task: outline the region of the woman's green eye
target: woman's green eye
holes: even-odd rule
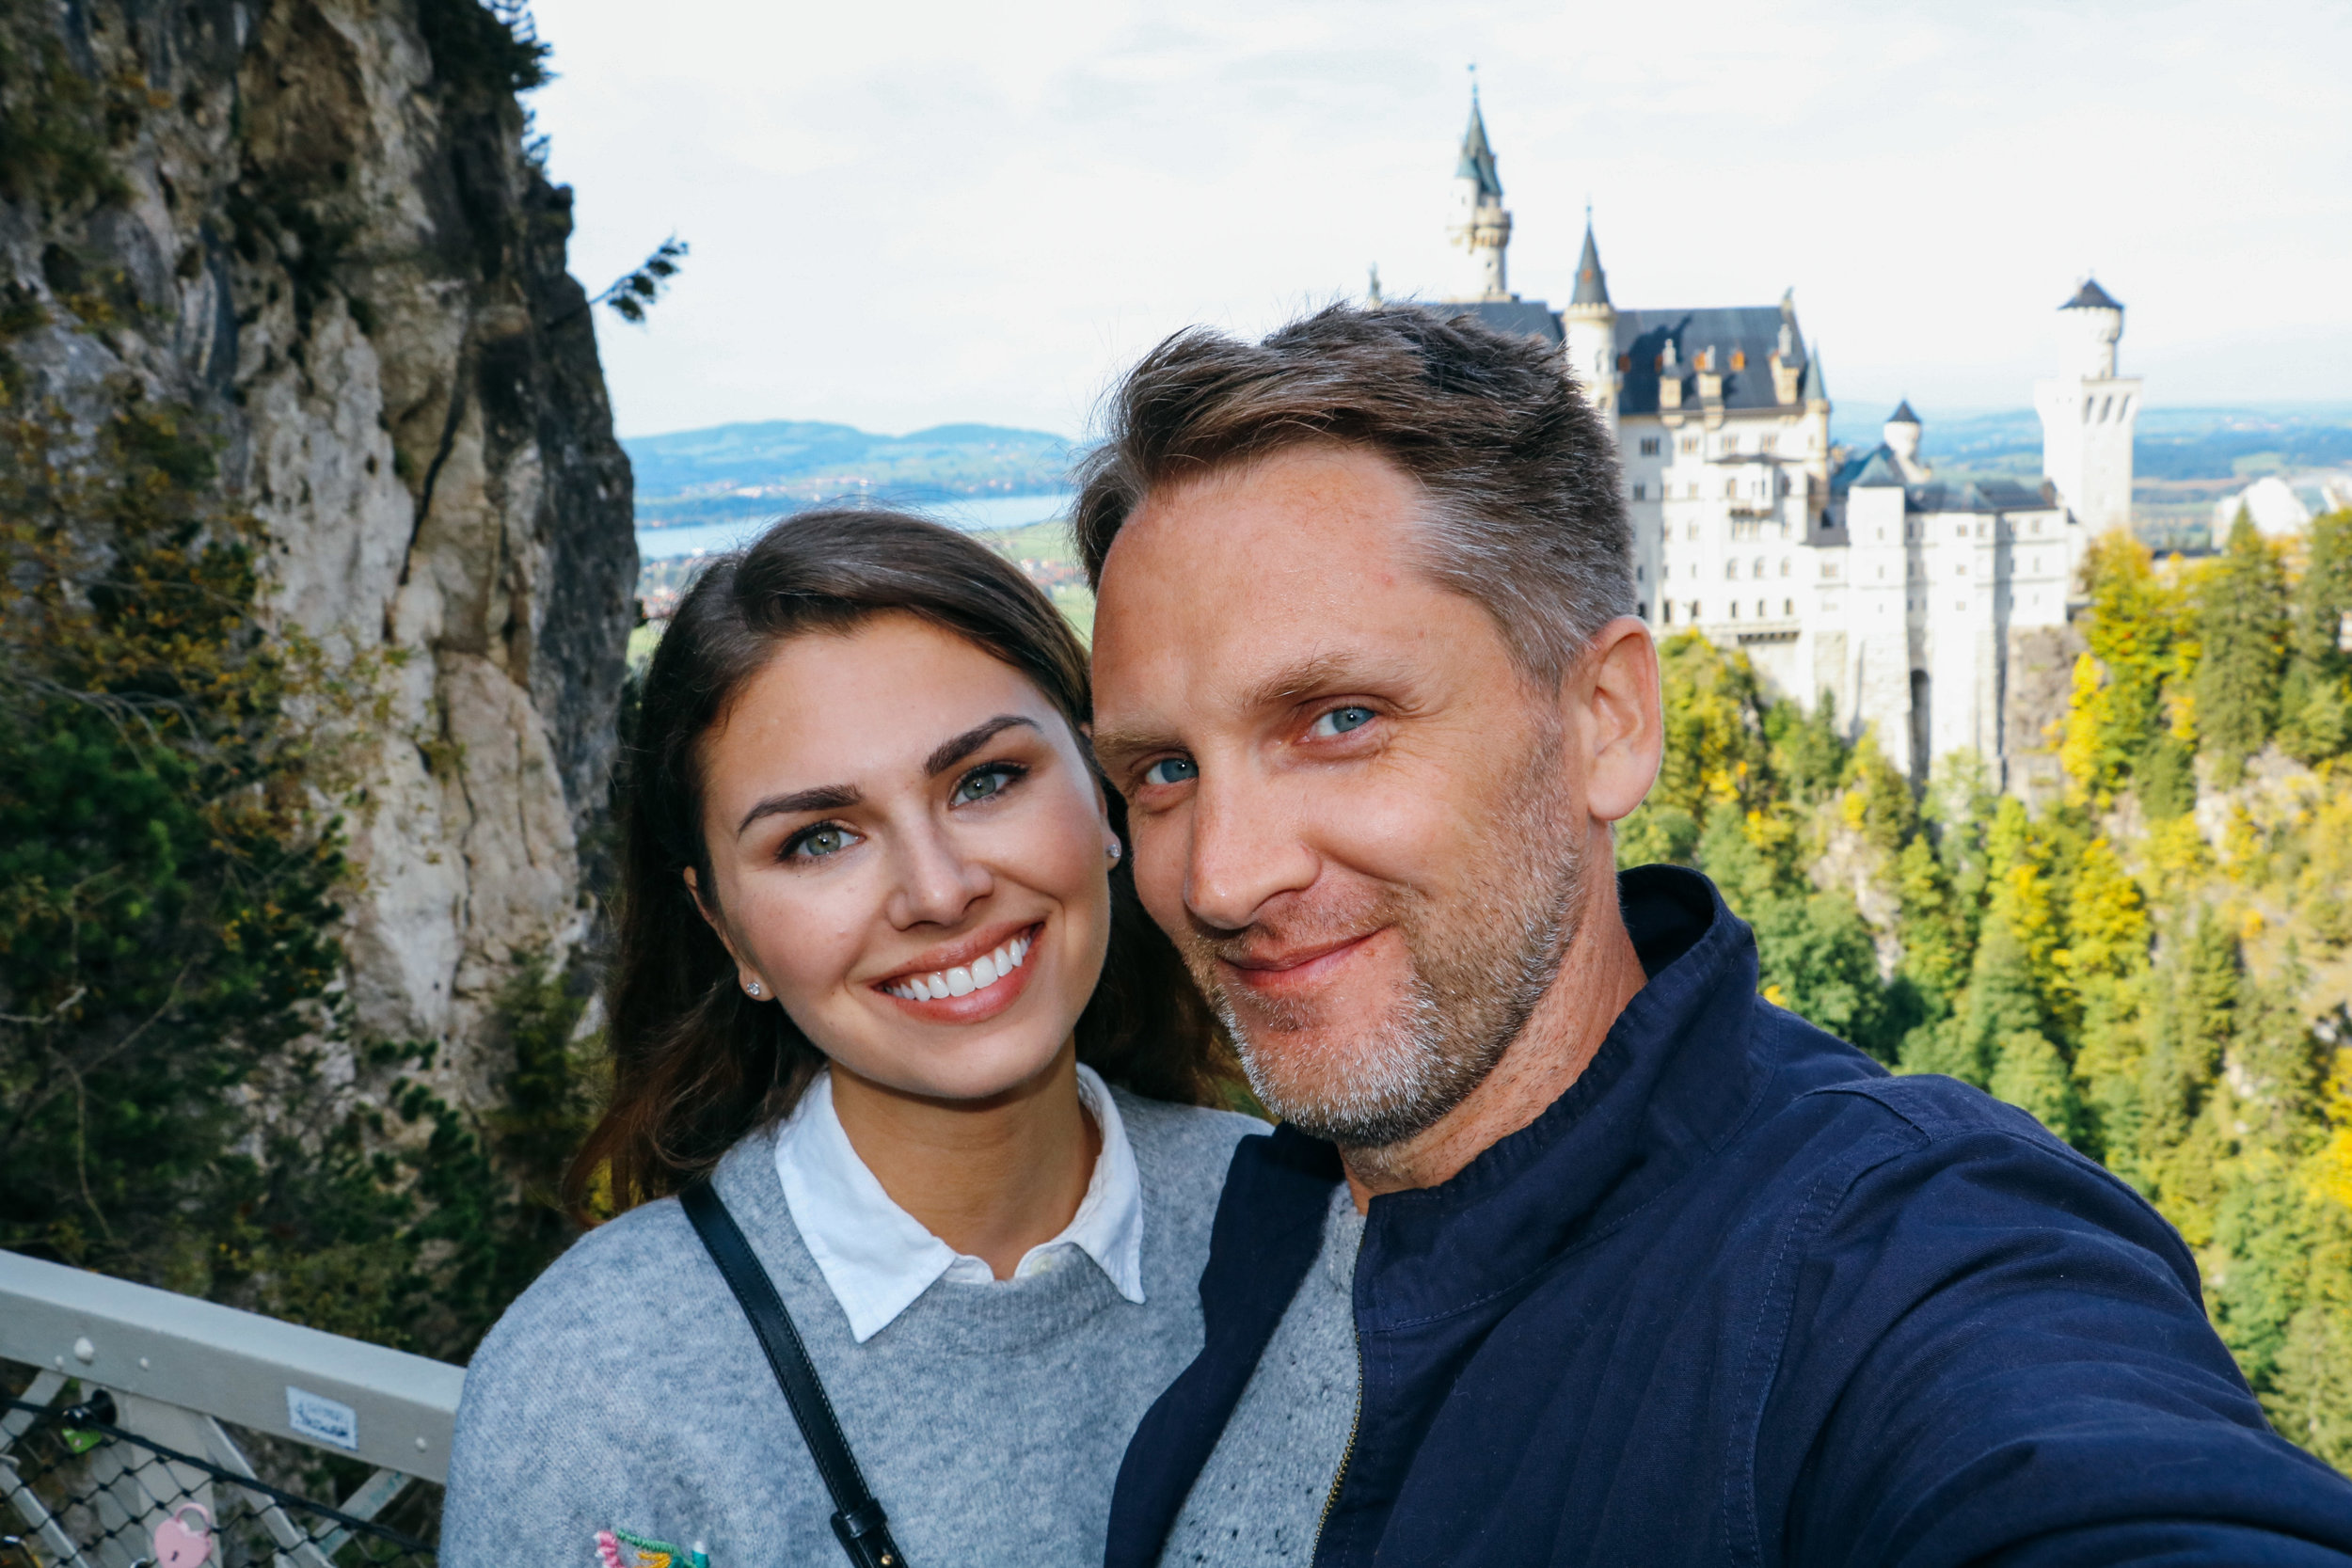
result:
[[[1002,792],[1013,776],[1006,768],[993,768],[975,772],[959,782],[954,792],[954,800],[960,803],[986,799]]]
[[[1143,779],[1146,784],[1156,785],[1173,784],[1192,781],[1198,777],[1198,765],[1187,757],[1168,757],[1154,762],[1144,770]]]
[[[822,824],[797,836],[787,849],[788,854],[798,858],[813,859],[830,856],[848,847],[851,837],[847,831],[835,825]]]
[[[1329,737],[1354,730],[1371,721],[1375,716],[1371,709],[1358,705],[1348,705],[1332,710],[1319,717],[1311,730],[1311,735],[1322,737]]]

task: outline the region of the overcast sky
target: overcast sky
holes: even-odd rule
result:
[[[1468,261],[1444,237],[1473,61],[1515,229],[1511,285],[1558,306],[1568,293],[1588,197],[1613,299],[1627,308],[1770,304],[1790,286],[1843,416],[1908,394],[1928,414],[2025,404],[2051,358],[2056,308],[2089,270],[2128,308],[2122,358],[2157,404],[2352,398],[2352,7],[2340,0],[2042,5],[1859,2],[1632,5],[1240,0],[850,4],[698,0],[651,12],[637,0],[536,0],[559,80],[532,97],[556,177],[578,190],[573,271],[596,289],[675,232],[693,246],[688,269],[643,329],[599,316],[604,362],[625,436],[767,418],[822,419],[894,433],[965,420],[1081,434],[1106,381],[1164,334],[1196,321],[1258,333],[1302,309],[1361,293],[1373,262],[1391,295],[1455,292]]]

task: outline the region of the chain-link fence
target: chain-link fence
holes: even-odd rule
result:
[[[28,1381],[32,1369],[0,1365],[0,1568],[436,1568],[438,1488],[383,1471],[358,1483],[337,1506],[259,1478],[242,1447],[216,1423],[146,1401],[118,1402],[109,1393],[46,1375]],[[335,1490],[323,1459],[312,1468],[314,1490]],[[182,1439],[184,1448],[162,1441],[158,1427]]]

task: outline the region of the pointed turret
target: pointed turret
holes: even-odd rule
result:
[[[1589,206],[1586,229],[1571,303],[1580,306],[1611,304],[1605,274],[1598,258]]]
[[[1474,182],[1478,198],[1499,200],[1502,194],[1496,160],[1489,144],[1476,90],[1473,86],[1470,120],[1465,134],[1455,179]]]
[[[1508,290],[1505,256],[1512,218],[1503,207],[1497,162],[1488,139],[1474,86],[1470,118],[1454,182],[1455,219],[1451,237],[1469,251],[1471,261],[1469,291],[1454,298],[1473,302],[1502,302],[1516,298]]]
[[[1616,336],[1617,315],[1609,297],[1605,276],[1598,259],[1590,208],[1588,203],[1586,230],[1572,299],[1561,317],[1568,361],[1577,380],[1596,408],[1613,423],[1621,381]]]

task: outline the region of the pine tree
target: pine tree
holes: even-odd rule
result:
[[[2276,724],[2287,632],[2285,586],[2278,555],[2257,531],[2247,511],[2241,509],[2223,555],[2207,569],[2197,593],[2201,655],[2193,683],[2201,747],[2214,755],[2216,782],[2226,789],[2242,778],[2245,763],[2267,743]]]
[[[2279,737],[2283,750],[2309,765],[2341,754],[2352,744],[2352,660],[2342,648],[2344,627],[2352,610],[2352,512],[2338,512],[2316,518],[2310,528],[2307,565],[2295,593],[2291,662],[2280,692]]]

